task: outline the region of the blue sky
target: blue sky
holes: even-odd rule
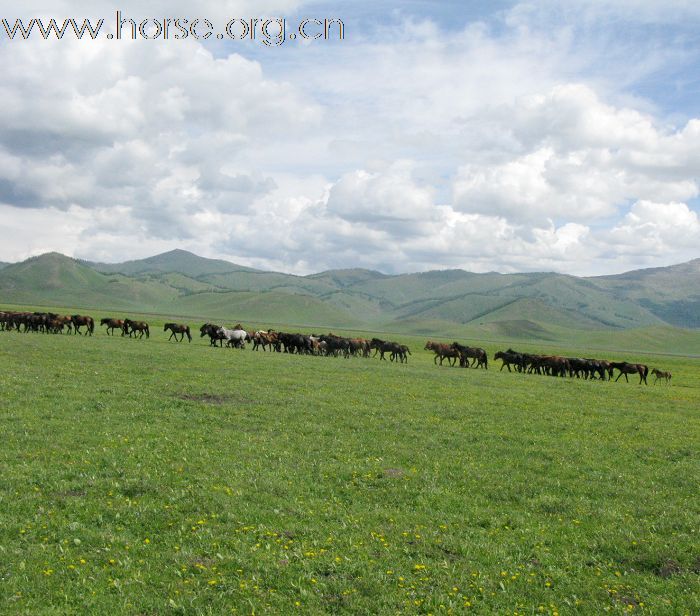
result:
[[[396,272],[457,267],[477,271],[551,270],[584,275],[671,264],[700,256],[700,212],[699,7],[687,1],[597,0],[498,2],[305,2],[301,0],[228,0],[198,4],[197,13],[183,0],[121,5],[129,17],[209,17],[217,26],[232,17],[286,17],[292,28],[301,18],[342,18],[346,40],[266,47],[253,41],[0,41],[5,76],[0,88],[0,214],[7,223],[0,232],[0,260],[13,261],[53,249],[82,258],[113,261],[142,257],[178,247],[256,267],[303,273],[338,267],[365,267]],[[6,17],[104,17],[110,25],[115,7],[102,0],[91,2],[46,1],[2,8]]]

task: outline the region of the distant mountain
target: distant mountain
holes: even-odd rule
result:
[[[77,305],[90,306],[103,306],[116,309],[126,309],[151,308],[177,296],[177,292],[172,288],[156,283],[147,284],[122,275],[105,275],[82,263],[58,253],[48,253],[16,264],[9,265],[0,271],[0,298],[5,302],[28,304],[59,305],[68,307]]]
[[[635,302],[666,323],[683,327],[700,328],[700,258],[684,263],[666,267],[637,270],[617,275],[598,277],[588,279],[600,288],[613,293],[616,297]]]
[[[363,269],[331,270],[307,276],[257,270],[220,260],[206,259],[180,249],[145,259],[117,264],[88,263],[52,253],[0,268],[0,302],[31,305],[83,306],[101,309],[155,312],[267,323],[281,323],[334,328],[353,327],[429,333],[432,327],[442,331],[473,326],[497,334],[547,339],[551,329],[598,330],[670,325],[700,329],[700,259],[669,267],[640,270],[614,276],[582,278],[553,273],[503,274],[493,273],[477,274],[459,270],[434,271],[394,276]]]
[[[239,271],[253,272],[253,269],[231,263],[226,261],[204,258],[184,250],[177,249],[154,256],[139,260],[134,260],[116,264],[111,264],[84,262],[98,271],[105,273],[121,273],[127,275],[132,275],[153,272],[167,273],[173,272],[195,277],[207,274],[218,274]]]
[[[376,271],[358,268],[353,269],[348,269],[330,270],[308,276],[309,279],[320,280],[340,288],[350,287],[367,281],[390,278],[388,276]]]
[[[2,262],[0,262],[0,269],[2,269],[7,266],[11,264],[10,263]]]

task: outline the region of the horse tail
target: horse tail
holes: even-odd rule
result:
[[[147,338],[149,338],[150,337],[149,328],[148,324],[146,324],[145,329]]]
[[[484,361],[484,365],[485,369],[488,369],[488,356],[486,352],[485,351],[483,357]]]
[[[94,320],[92,317],[88,317],[87,324],[90,335],[94,334],[94,329],[95,325]]]
[[[188,338],[189,342],[191,342],[192,341],[192,337],[190,332],[190,328],[188,325],[185,330],[185,332]]]

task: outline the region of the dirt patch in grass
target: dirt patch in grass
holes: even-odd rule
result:
[[[177,396],[179,399],[191,402],[195,402],[219,406],[230,403],[230,404],[247,405],[254,404],[256,400],[239,395],[206,393],[184,393]]]
[[[386,468],[388,469],[384,469],[383,473],[384,477],[391,478],[399,478],[403,476],[405,472],[401,469],[397,468]]]
[[[184,401],[198,402],[215,405],[223,405],[231,399],[230,396],[218,394],[201,393],[203,394],[180,394],[178,397]]]
[[[657,575],[662,578],[669,578],[675,575],[682,573],[682,568],[680,564],[676,561],[672,559],[669,559],[658,568],[656,572]]]
[[[62,491],[55,494],[61,498],[78,498],[83,497],[87,495],[87,491],[83,489],[74,489],[70,490]]]
[[[623,595],[618,598],[619,603],[627,606],[638,607],[640,604],[637,598],[627,595]]]

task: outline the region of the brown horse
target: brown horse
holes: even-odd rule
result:
[[[79,328],[86,326],[87,331],[85,335],[92,335],[94,331],[94,321],[92,317],[87,315],[72,315],[71,318],[73,326],[75,333],[83,335]]]
[[[146,322],[136,321],[127,318],[124,321],[124,332],[127,333],[131,338],[132,334],[135,338],[138,331],[141,334],[137,337],[140,339],[144,337],[144,333],[148,339],[150,336],[149,327]]]
[[[171,330],[171,334],[167,341],[170,341],[174,336],[176,341],[181,342],[186,335],[191,343],[192,339],[189,326],[185,324],[169,323],[165,323],[163,331]],[[180,340],[177,339],[177,334],[180,334],[181,336]]]
[[[671,372],[667,371],[661,371],[655,368],[650,371],[655,377],[654,386],[657,382],[660,378],[661,379],[665,380],[666,384],[670,384],[672,376]]]
[[[126,332],[125,329],[125,321],[120,319],[106,318],[102,318],[100,322],[100,326],[105,325],[107,326],[106,330],[108,335],[110,335],[110,330],[112,331],[112,335],[114,335],[114,329],[118,329],[122,332],[121,335],[124,336]]]
[[[626,362],[610,362],[611,369],[616,369],[621,372],[615,380],[616,383],[624,373],[626,381],[629,382],[627,375],[630,374],[639,374],[640,378],[639,385],[643,382],[647,385],[647,377],[649,370],[648,366],[641,364],[633,364]]]
[[[483,348],[464,346],[454,341],[451,346],[458,351],[460,358],[460,367],[474,367],[488,369],[488,360],[486,352]],[[470,359],[472,360],[470,365]]]
[[[445,358],[448,358],[448,362],[450,366],[455,366],[456,361],[460,359],[460,352],[450,345],[431,341],[427,341],[424,349],[433,351],[435,354],[434,359],[434,363],[437,364],[438,357],[440,360],[440,365],[442,365]]]
[[[551,376],[557,376],[564,377],[568,374],[570,367],[568,359],[560,356],[544,356],[539,358],[539,367],[547,374]]]
[[[270,351],[274,351],[276,346],[278,343],[278,333],[272,330],[264,331],[261,330],[254,333],[252,337],[253,345],[253,350],[257,350],[260,346],[265,352],[268,346],[270,347]]]

